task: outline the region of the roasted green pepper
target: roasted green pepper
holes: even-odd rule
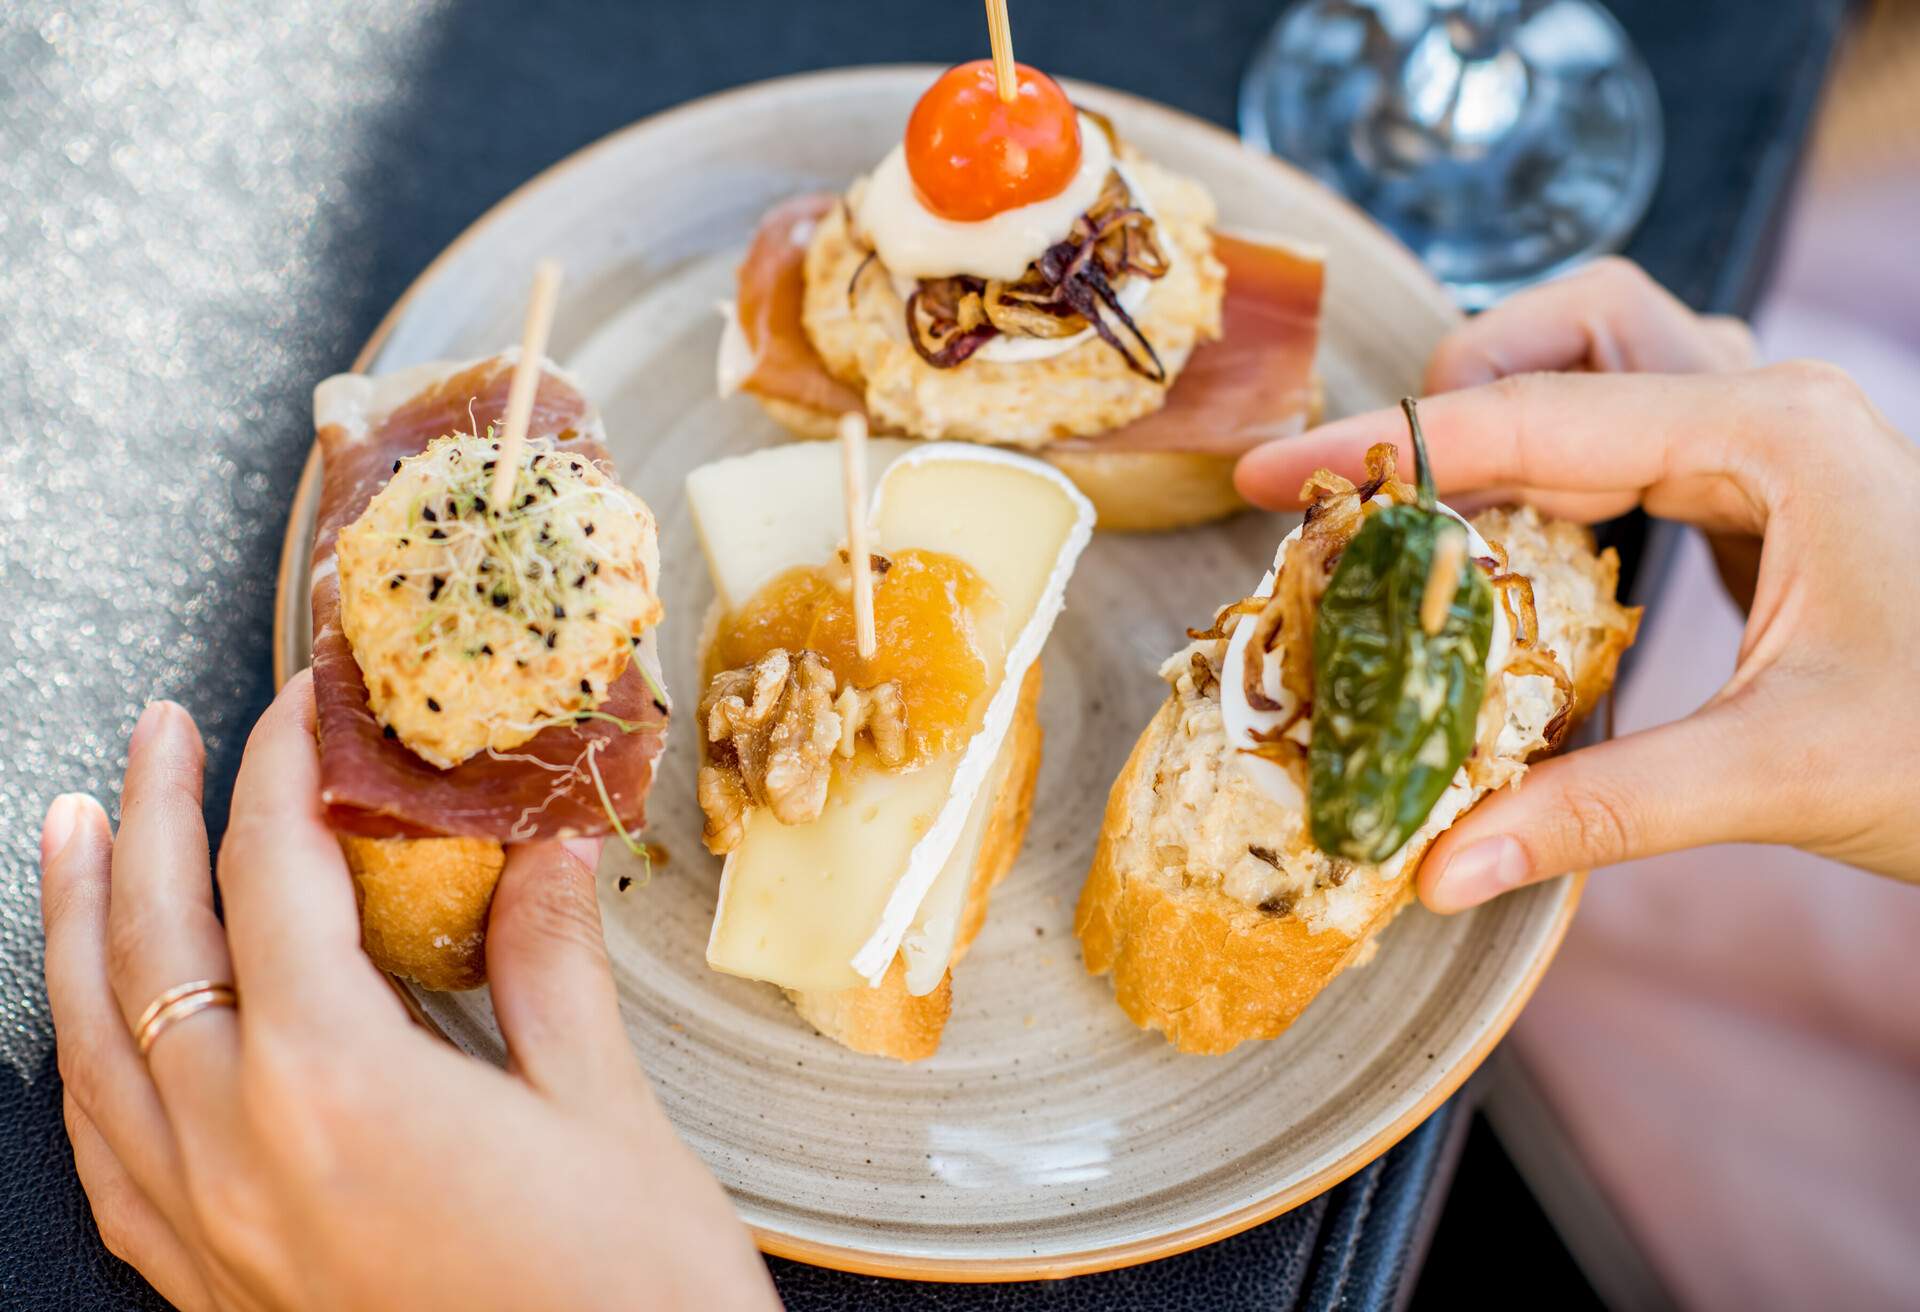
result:
[[[1421,826],[1472,747],[1484,690],[1496,598],[1483,572],[1467,560],[1465,528],[1438,507],[1413,401],[1402,403],[1412,430],[1416,461],[1417,503],[1384,507],[1369,515],[1342,554],[1321,601],[1313,633],[1314,695],[1308,760],[1310,825],[1314,844],[1330,855],[1373,865],[1393,854]]]

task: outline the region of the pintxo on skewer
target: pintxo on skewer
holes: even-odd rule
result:
[[[1159,529],[1197,523],[1242,507],[1230,479],[1236,457],[1259,442],[1300,432],[1318,415],[1321,387],[1314,367],[1323,272],[1319,255],[1283,239],[1219,232],[1213,200],[1199,184],[1140,156],[1106,118],[1075,106],[1048,76],[1014,64],[1015,95],[1007,100],[995,61],[977,60],[943,73],[911,113],[902,142],[844,194],[795,196],[766,214],[741,266],[718,363],[720,389],[752,394],[774,418],[805,437],[831,437],[842,413],[864,412],[876,433],[1019,447],[1062,468],[1095,503],[1103,529]]]
[[[1393,446],[1372,448],[1363,485],[1322,469],[1306,484],[1307,521],[1284,540],[1258,592],[1225,608],[1160,670],[1171,690],[1114,784],[1075,922],[1088,971],[1112,975],[1119,1006],[1140,1026],[1159,1030],[1183,1052],[1218,1053],[1281,1033],[1342,969],[1366,960],[1376,936],[1413,897],[1412,876],[1431,842],[1486,794],[1519,781],[1531,760],[1555,749],[1611,686],[1619,659],[1636,632],[1640,612],[1615,601],[1618,560],[1578,524],[1544,520],[1531,509],[1485,511],[1469,522],[1435,501],[1412,404],[1406,405],[1419,459],[1415,486],[1398,479]]]
[[[324,474],[312,570],[313,663],[324,807],[354,870],[366,949],[380,967],[435,989],[470,988],[485,980],[485,922],[507,843],[615,833],[635,847],[669,715],[655,645],[660,567],[655,516],[615,480],[600,416],[564,370],[512,350],[480,361],[429,363],[380,377],[337,375],[315,388],[315,416]],[[501,431],[515,377],[524,381],[524,438],[513,461]]]

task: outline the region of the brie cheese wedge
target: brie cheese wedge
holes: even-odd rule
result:
[[[833,990],[877,983],[904,949],[911,991],[924,994],[939,985],[952,951],[1021,686],[1061,607],[1068,577],[1092,533],[1093,507],[1063,475],[1043,462],[972,444],[873,441],[868,465],[876,477],[869,511],[872,549],[884,555],[914,549],[951,555],[975,570],[998,601],[1000,668],[991,671],[979,726],[961,748],[903,770],[866,769],[836,780],[821,817],[806,825],[783,825],[761,808],[749,813],[743,840],[726,858],[707,957],[713,968],[799,990]],[[824,563],[845,538],[839,452],[833,443],[798,443],[704,466],[688,476],[688,498],[724,613],[735,611],[787,568]]]

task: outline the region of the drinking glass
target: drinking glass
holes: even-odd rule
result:
[[[1239,118],[1244,140],[1304,167],[1356,202],[1404,240],[1466,308],[1481,308],[1516,288],[1621,245],[1645,211],[1661,169],[1662,137],[1658,97],[1645,65],[1612,15],[1592,0],[1301,0],[1286,10],[1255,54],[1241,87]]]

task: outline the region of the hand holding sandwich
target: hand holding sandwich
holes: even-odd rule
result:
[[[311,679],[294,678],[255,730],[242,765],[219,865],[226,924],[214,916],[201,811],[202,746],[189,716],[167,703],[149,707],[132,739],[118,837],[91,799],[62,797],[50,808],[43,843],[46,968],[76,1162],[106,1244],[183,1308],[773,1306],[765,1273],[717,1184],[674,1135],[627,1044],[604,954],[590,869],[557,842],[510,847],[486,938],[495,1010],[512,1059],[507,1073],[468,1059],[414,1027],[360,946],[360,920],[339,842],[320,813]],[[160,1031],[144,1062],[129,1032],[150,999],[176,984],[233,980],[240,1008],[210,1007]]]
[[[1920,775],[1920,716],[1912,692],[1913,651],[1920,648],[1920,589],[1911,562],[1920,557],[1920,455],[1840,370],[1814,362],[1753,369],[1750,339],[1730,321],[1699,319],[1627,264],[1612,262],[1522,296],[1462,328],[1435,355],[1428,387],[1469,389],[1424,401],[1420,413],[1443,493],[1463,502],[1521,499],[1548,514],[1592,523],[1639,507],[1699,527],[1711,537],[1729,586],[1751,604],[1738,665],[1719,694],[1689,718],[1538,764],[1521,787],[1494,793],[1434,842],[1419,875],[1420,896],[1437,911],[1465,909],[1511,888],[1568,872],[1703,844],[1740,841],[1786,843],[1899,878],[1920,880],[1920,824],[1912,804],[1912,781]],[[1372,443],[1406,441],[1400,414],[1381,410],[1253,451],[1238,468],[1240,491],[1261,505],[1292,509],[1303,480],[1319,466],[1355,471]],[[1659,369],[1660,375],[1606,377],[1533,371]]]

